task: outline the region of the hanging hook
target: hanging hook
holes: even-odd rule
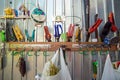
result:
[[[80,46],[79,51],[80,51],[79,54],[83,54],[82,47],[83,46]],[[82,52],[81,53],[81,51],[82,51]]]
[[[41,51],[41,48],[39,47],[38,51]]]
[[[30,51],[33,51],[34,49],[32,46]]]
[[[86,52],[89,51],[89,47],[86,45],[85,44],[86,47],[84,51],[83,52],[84,55],[87,55]]]
[[[40,49],[36,50],[34,54],[35,56],[39,56],[38,52],[39,50]]]
[[[94,52],[96,51],[96,46],[94,45],[90,46],[94,49],[91,51],[92,56],[93,54],[94,56]]]
[[[33,55],[29,53],[32,51],[33,51],[33,47],[31,47],[31,48],[27,53],[28,56],[33,56]]]
[[[18,47],[16,47],[15,51],[19,50],[18,49]]]
[[[25,51],[26,49],[26,47],[24,47],[22,51]]]

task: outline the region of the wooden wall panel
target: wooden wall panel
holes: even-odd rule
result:
[[[43,52],[38,52],[39,56],[37,58],[37,74],[41,74],[43,70],[44,64]]]
[[[19,55],[15,56],[14,56],[13,69],[13,80],[21,79],[21,75],[19,70],[19,66],[17,66],[17,65],[19,59]]]
[[[34,80],[35,74],[35,65],[34,67],[35,63],[35,56],[30,56],[28,57],[27,55],[27,62],[28,60],[27,69],[27,79],[30,80]],[[30,53],[33,55],[33,52]]]
[[[0,60],[0,80],[2,80],[2,69],[1,69],[1,60]],[[1,58],[0,58],[1,59]]]
[[[27,70],[27,74],[23,77],[21,77],[18,66],[17,68],[16,65],[16,64],[19,58],[18,56],[14,56],[14,59],[11,54],[11,52],[7,52],[6,61],[6,67],[4,68],[4,74],[1,73],[3,72],[1,69],[0,72],[0,80],[2,80],[2,76],[4,75],[4,80],[34,80],[35,78],[36,73],[41,74],[43,70],[45,63],[46,62],[54,55],[54,52],[49,52],[47,53],[51,56],[44,57],[43,55],[43,52],[37,52],[41,54],[38,56],[37,57],[37,63],[36,60],[36,56],[33,54],[36,52],[31,52],[32,56],[25,55],[26,65]],[[61,0],[62,1],[54,0],[45,0],[49,2],[47,2],[47,8],[46,13],[47,17],[47,21],[45,25],[47,25],[50,29],[51,34],[52,32],[52,38],[54,42],[54,33],[53,29],[54,25],[52,22],[52,18],[56,15],[64,15],[65,13],[65,16],[73,16],[73,15],[81,17],[81,21],[80,23],[83,28],[85,28],[83,20],[84,16],[83,11],[83,2],[82,4],[78,4],[84,0],[81,0]],[[76,53],[71,55],[67,54],[67,60],[68,64],[73,80],[90,80],[91,76],[92,75],[88,75],[91,73],[91,61],[92,59],[90,55],[80,55],[79,52],[75,52]],[[111,10],[112,12],[111,6],[112,5],[109,5],[109,1],[110,1],[110,4],[111,4],[111,0],[104,0],[97,0],[98,4],[98,11],[99,17],[103,19],[103,24],[100,25],[100,29],[103,27],[106,19],[106,17]],[[32,34],[31,32],[35,27],[34,28],[34,23],[30,21],[28,23],[30,25],[27,25],[27,20],[25,23],[26,23],[24,27],[23,24],[23,20],[20,20],[18,23],[18,25],[22,25],[20,26],[21,28],[19,29],[23,29],[23,33],[24,33],[24,29],[23,28],[27,27],[30,35]],[[94,5],[96,0],[90,0],[91,2],[91,22],[90,20],[91,26],[94,22],[93,18],[95,14],[95,5]],[[117,0],[115,0],[115,14],[116,14],[115,18],[116,18],[117,25],[119,25],[119,6],[116,6],[117,5],[119,5],[119,1]],[[76,22],[76,19],[72,20],[74,18],[66,18],[65,27],[65,31],[67,31],[70,23],[75,22]],[[37,41],[45,41],[43,37],[44,37],[43,32],[45,30],[39,28],[38,34],[37,35],[39,40]],[[100,57],[102,61],[101,62],[101,70],[100,77],[101,77],[104,64],[106,56],[107,55],[101,55]],[[20,1],[12,0],[13,1],[17,4],[12,5],[12,7],[14,7],[18,9],[21,4],[24,1]],[[39,1],[40,5],[43,10],[45,10],[44,5],[45,7],[44,2],[46,1],[40,0]],[[7,5],[4,7],[8,7],[7,3],[8,4],[10,0],[4,0],[6,1],[5,5]],[[34,6],[25,4],[28,6],[30,6],[29,8],[33,9]],[[3,4],[0,8],[1,9],[0,14],[2,14],[1,10],[2,12]],[[68,56],[71,56],[72,60],[71,63]],[[55,1],[57,1],[56,4],[57,4],[56,6],[52,3]],[[31,3],[35,0],[32,0],[30,1],[26,0],[27,1]],[[64,1],[65,3],[64,8],[62,2]],[[1,0],[0,3],[0,4],[3,3],[3,0]],[[36,62],[37,64],[37,72],[36,71]],[[74,4],[71,2],[74,1]],[[65,11],[62,9],[65,8]],[[106,4],[105,2],[107,2],[107,6]],[[13,60],[13,64],[12,66],[12,62]],[[83,34],[85,34],[84,31]],[[74,52],[70,52],[73,53],[75,53]],[[33,3],[35,3],[34,1]],[[60,5],[59,3],[60,1]],[[85,37],[84,35],[83,37]],[[69,53],[68,51],[67,53]],[[84,42],[84,39],[83,40]]]
[[[7,52],[7,60],[6,67],[4,69],[4,80],[13,80],[12,75],[13,75],[12,72],[12,59],[11,52]]]

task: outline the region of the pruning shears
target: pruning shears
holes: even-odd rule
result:
[[[60,24],[56,24],[54,27],[55,33],[54,35],[56,40],[59,42],[59,39],[62,32],[63,34],[63,30],[61,25]],[[60,28],[61,32],[60,34],[59,30]]]
[[[47,42],[51,42],[51,34],[49,33],[48,26],[44,26],[45,35],[45,39],[49,41]]]
[[[69,28],[67,33],[68,41],[71,41],[71,39],[73,35],[75,25],[74,24],[70,24]]]
[[[109,12],[108,21],[110,21],[112,24],[111,31],[114,32],[116,32],[118,30],[115,24],[115,22],[113,12],[111,12],[110,14]]]
[[[25,34],[27,38],[27,40],[31,42],[34,41],[35,35],[35,30],[32,31],[32,35],[31,37],[28,33],[28,30],[25,29]]]

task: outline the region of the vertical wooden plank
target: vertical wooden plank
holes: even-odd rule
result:
[[[35,66],[34,68],[35,63],[35,59],[34,52],[29,53],[33,55],[31,56],[27,56],[27,80],[34,80],[35,72]]]
[[[49,30],[51,34],[51,39],[53,43],[54,39],[54,26],[53,22],[54,12],[54,0],[46,0],[47,7],[47,11],[46,9],[47,13],[46,11],[47,17],[46,23],[47,21],[47,25],[49,28]]]
[[[75,52],[75,67],[73,68],[75,68],[74,72],[75,78],[74,76],[74,80],[80,80],[78,79],[83,80],[82,77],[83,73],[82,72],[82,67],[83,69],[82,65],[82,61],[83,57],[82,59],[83,55],[78,53],[81,53],[79,52]]]
[[[42,74],[43,68],[44,66],[43,63],[44,65],[43,60],[44,60],[43,57],[43,52],[38,52],[37,55],[38,53],[37,60],[37,74]]]
[[[66,60],[66,62],[69,69],[70,74],[72,75],[72,53],[74,53],[70,51],[66,51],[66,56],[65,54]]]
[[[19,58],[19,55],[17,55],[15,56],[14,57],[13,70],[13,80],[21,79],[21,75],[19,70],[19,66],[17,66]]]
[[[5,1],[7,0],[0,0],[0,15],[4,15],[4,11],[3,13],[5,6]],[[4,69],[1,69],[1,52],[0,54],[0,80],[4,80]],[[3,20],[1,21],[0,19],[0,22],[3,22]],[[1,41],[0,44],[2,44]]]
[[[2,80],[2,74],[1,63],[1,55],[0,57],[0,80]]]
[[[90,64],[91,62],[90,54],[91,55],[88,51],[87,54],[86,53],[83,57],[83,72],[84,76],[83,74],[83,80],[90,80],[91,78],[90,70],[91,66]]]
[[[12,59],[11,52],[6,51],[8,52],[7,53],[6,57],[7,61],[6,64],[7,64],[5,68],[4,69],[4,80],[11,80],[11,76],[12,74],[11,73],[12,69],[11,71],[12,67]]]

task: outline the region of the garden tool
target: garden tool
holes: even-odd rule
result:
[[[4,9],[5,14],[8,15],[12,15],[13,13],[12,8],[8,7],[9,8]]]
[[[93,26],[89,28],[88,32],[91,33],[97,30],[97,29],[101,23],[102,21],[102,19],[98,18],[94,25]]]
[[[32,35],[32,36],[29,35],[28,30],[25,29],[25,34],[27,38],[27,40],[31,42],[34,41],[35,35],[35,30],[33,30]]]
[[[4,18],[14,18],[14,10],[12,8],[9,7],[5,9],[4,10],[5,13]]]
[[[95,15],[95,21],[96,20],[93,26],[89,28],[88,33],[90,33],[90,34],[94,32],[95,32],[95,37],[97,40],[98,42],[99,39],[98,34],[98,30],[97,29],[102,22],[102,19],[98,18],[98,19],[96,19],[97,17],[96,16],[98,15]]]
[[[20,73],[23,78],[26,73],[26,62],[23,56],[24,56],[23,52],[25,51],[21,51],[21,52],[16,52],[14,53],[13,51],[13,54],[17,54],[19,53],[20,55],[18,62],[16,66],[20,67],[19,68]],[[15,55],[11,55],[13,56]]]
[[[23,3],[19,8],[20,11],[23,12],[24,15],[28,14],[28,10]]]
[[[51,42],[51,35],[48,29],[48,26],[44,26],[45,35],[45,39],[49,41],[47,42]]]
[[[5,30],[1,30],[0,33],[0,41],[5,42],[6,40],[5,34]]]
[[[20,57],[19,60],[19,70],[22,76],[23,78],[26,73],[26,63],[23,57]]]
[[[68,40],[68,42],[70,42],[72,38],[74,31],[74,27],[75,25],[74,24],[70,24],[67,34]]]
[[[54,27],[55,33],[54,35],[56,40],[57,40],[58,43],[59,41],[59,39],[62,32],[63,34],[63,30],[61,25],[60,24],[56,24]],[[61,30],[61,34],[59,31],[59,27]]]
[[[24,41],[24,37],[21,32],[20,27],[19,29],[18,25],[14,25],[16,26],[13,26],[13,30],[18,41]]]
[[[112,12],[110,14],[109,12],[108,21],[110,21],[112,24],[111,31],[114,32],[116,32],[118,30],[115,24],[114,16]]]
[[[81,40],[81,31],[80,27],[77,27],[75,34],[75,40],[76,42],[80,42]]]
[[[86,35],[86,42],[88,42],[90,37],[90,33],[88,32],[89,28],[89,24],[90,24],[89,20],[90,16],[90,0],[84,0],[84,4],[85,14],[85,20],[86,32],[87,32]]]
[[[92,80],[96,80],[97,76],[97,69],[98,63],[99,62],[95,61],[92,63],[93,71],[93,77],[94,79]]]
[[[101,41],[103,42],[105,38],[109,33],[111,29],[112,23],[109,21],[107,21],[104,26],[102,31],[100,35]]]
[[[95,31],[95,36],[97,39],[98,41],[98,33],[97,29],[102,22],[102,19],[98,18],[97,21],[96,18],[95,19],[96,21],[95,21],[94,25],[91,25],[93,26],[88,29],[88,33],[89,35]],[[96,17],[96,16],[98,15],[94,16]]]
[[[110,39],[110,44],[116,44],[120,42],[120,30],[117,30],[117,36],[114,37]]]
[[[6,33],[5,31],[6,35],[6,41],[17,41],[17,39],[13,31],[13,27],[12,29],[13,24],[11,24],[12,22],[11,21],[7,21],[6,26],[7,26],[6,29]]]
[[[65,42],[67,41],[67,33],[62,33],[60,37],[61,37],[62,41]]]
[[[99,33],[98,34],[98,29],[96,29],[95,32],[95,37],[99,43],[100,40]],[[95,14],[94,18],[95,22],[96,22],[98,18],[98,14]],[[96,0],[96,2],[97,2],[97,1]],[[96,6],[97,6],[97,5],[96,4]]]

